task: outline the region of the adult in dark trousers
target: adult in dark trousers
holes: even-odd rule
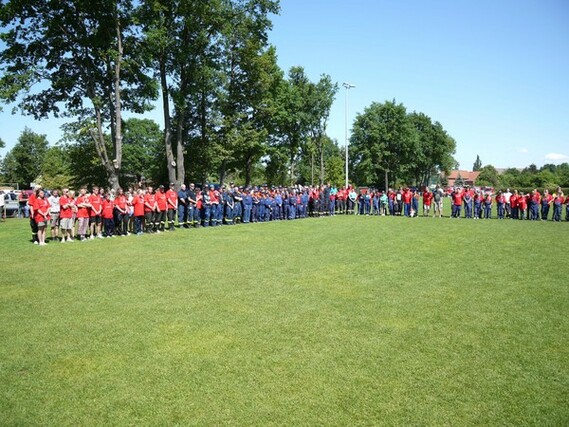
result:
[[[295,191],[293,190],[289,196],[288,202],[289,208],[288,220],[292,220],[296,218],[296,211],[297,199]]]
[[[177,192],[178,202],[178,227],[188,228],[190,219],[189,218],[189,210],[187,188],[185,184],[182,184],[179,191]]]
[[[176,214],[178,207],[178,195],[174,188],[175,184],[170,182],[169,188],[166,192],[167,205],[167,209],[168,231],[175,231],[175,226],[174,228],[175,222]]]
[[[541,217],[542,221],[547,221],[551,202],[552,201],[552,197],[548,190],[544,189],[544,194],[541,199]]]
[[[39,190],[41,190],[41,186],[35,186],[33,193],[29,197],[27,203],[29,212],[30,226],[32,234],[32,243],[39,244],[38,233],[38,227],[34,217],[35,217],[34,212],[34,206],[36,199],[36,195]]]
[[[243,195],[240,188],[236,187],[235,187],[232,194],[234,207],[233,210],[233,216],[234,222],[235,224],[240,223],[242,222],[242,218],[243,214],[242,215],[243,208],[242,203],[243,205]]]
[[[541,200],[541,196],[537,189],[534,189],[531,194],[530,203],[530,210],[531,220],[539,220],[539,209]]]
[[[187,196],[188,226],[199,227],[201,222],[200,214],[200,210],[198,206],[198,199],[202,196],[196,190],[194,183],[190,183],[188,188],[186,192]]]
[[[202,225],[209,228],[211,219],[212,205],[210,198],[210,193],[206,185],[201,193],[202,204],[201,215]]]
[[[156,203],[156,199],[153,187],[148,185],[146,193],[144,196],[144,206],[145,224],[146,232],[148,233],[157,231],[155,228],[155,217],[157,209]]]
[[[158,190],[155,194],[157,208],[155,220],[155,227],[157,230],[157,232],[165,231],[165,227],[167,211],[167,199],[164,186],[160,185]]]
[[[253,205],[253,198],[249,189],[245,189],[243,197],[243,223],[248,223],[251,221],[251,217]]]
[[[221,194],[223,202],[225,224],[230,225],[234,225],[234,217],[233,213],[234,207],[234,202],[233,195],[228,191],[224,188]]]

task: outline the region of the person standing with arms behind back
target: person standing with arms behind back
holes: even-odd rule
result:
[[[440,219],[443,215],[443,192],[439,185],[437,185],[433,193],[433,197],[432,197],[434,204],[434,213],[433,218],[437,216],[437,212]]]

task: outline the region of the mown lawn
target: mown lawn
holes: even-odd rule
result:
[[[567,252],[569,224],[522,221],[482,221],[421,218],[337,217],[198,230],[178,230],[173,233],[39,246],[30,245],[27,222],[15,219],[0,223],[0,425],[8,425],[353,425],[569,425],[569,275]]]

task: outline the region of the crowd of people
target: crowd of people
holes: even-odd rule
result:
[[[333,186],[251,187],[239,187],[232,183],[218,187],[211,185],[198,189],[194,184],[182,185],[177,191],[172,182],[167,189],[162,184],[155,190],[151,185],[135,189],[104,190],[94,186],[90,191],[84,186],[76,193],[68,188],[48,192],[38,186],[27,200],[33,244],[46,245],[48,226],[52,241],[69,242],[134,234],[157,233],[183,228],[191,228],[266,222],[347,214],[415,217],[422,216],[443,217],[443,200],[447,195],[439,185],[434,190],[402,188],[385,192],[373,189],[337,188]],[[498,219],[513,219],[548,220],[551,209],[553,221],[562,221],[562,205],[566,205],[565,219],[569,222],[569,196],[565,197],[560,188],[552,195],[545,189],[542,195],[537,189],[528,194],[506,191],[495,194],[466,187],[454,189],[451,194],[451,218],[491,219],[494,208]]]

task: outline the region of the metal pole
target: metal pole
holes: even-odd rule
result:
[[[344,81],[343,86],[346,89],[345,94],[345,188],[347,188],[349,183],[348,172],[348,162],[349,158],[348,153],[348,90],[356,86],[351,84]]]

